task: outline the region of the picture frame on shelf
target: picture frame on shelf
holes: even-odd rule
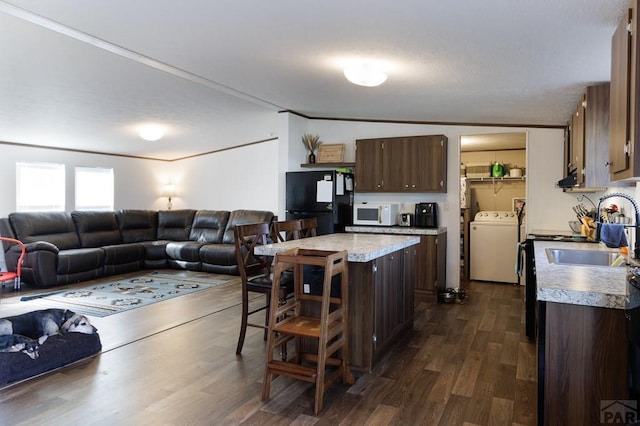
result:
[[[512,211],[515,213],[519,213],[524,207],[526,202],[526,198],[524,197],[515,197],[513,198],[512,199]]]
[[[324,144],[324,143],[319,146],[318,150],[317,163],[339,163],[343,162],[344,156],[345,144]]]

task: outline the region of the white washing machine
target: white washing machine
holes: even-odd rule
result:
[[[517,214],[511,211],[482,211],[477,213],[470,225],[470,280],[501,282],[517,284],[518,278],[516,271],[516,265],[518,249],[518,238],[520,230]]]

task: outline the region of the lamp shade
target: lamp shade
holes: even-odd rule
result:
[[[385,82],[387,78],[387,74],[382,71],[379,67],[369,63],[363,63],[357,65],[349,66],[344,69],[344,74],[347,79],[354,84],[369,87],[374,87],[380,85]]]
[[[167,184],[163,187],[163,191],[162,195],[168,197],[172,197],[177,195],[176,188],[174,184]]]

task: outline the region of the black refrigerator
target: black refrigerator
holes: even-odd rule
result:
[[[353,224],[353,175],[349,173],[343,173],[332,170],[326,171],[292,172],[286,172],[286,219],[290,220],[317,217],[318,221],[317,235],[322,235],[340,232],[344,232],[346,226]]]

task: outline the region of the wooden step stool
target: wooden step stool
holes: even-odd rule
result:
[[[349,354],[348,299],[348,272],[347,251],[333,251],[305,250],[297,248],[276,254],[268,333],[266,361],[262,397],[263,401],[269,399],[271,380],[280,375],[315,383],[315,398],[314,411],[316,415],[322,410],[324,393],[337,379],[342,378],[342,383],[351,384],[355,381],[348,367]],[[303,270],[304,265],[313,265],[325,268],[321,296],[304,293]],[[286,271],[292,271],[294,278],[294,290],[293,297],[279,307],[278,298],[281,275]],[[282,361],[274,359],[274,350],[293,338],[295,342],[295,355],[290,359]],[[340,296],[331,295],[332,277],[340,275]],[[303,344],[303,338],[316,340],[317,345]],[[317,346],[317,351],[313,352],[305,351],[308,346]]]

